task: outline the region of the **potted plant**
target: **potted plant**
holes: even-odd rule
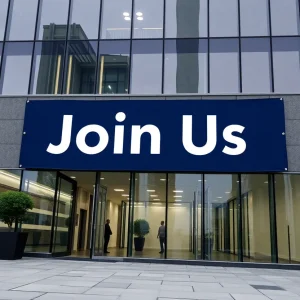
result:
[[[8,191],[0,194],[0,221],[1,221],[8,225],[9,231],[7,232],[0,232],[0,259],[10,260],[17,259],[21,259],[23,256],[25,247],[27,241],[28,233],[22,232],[18,232],[19,225],[26,219],[28,210],[31,210],[33,207],[33,202],[31,198],[28,194],[22,192],[12,191]],[[11,230],[14,224],[14,232]]]
[[[134,233],[135,237],[134,239],[135,251],[143,251],[144,246],[145,242],[145,237],[149,232],[150,229],[149,224],[146,220],[142,219],[138,219],[134,221]]]

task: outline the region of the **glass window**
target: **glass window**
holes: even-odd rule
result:
[[[65,45],[64,41],[59,41],[55,42],[37,42],[35,46],[35,51],[34,55],[31,79],[31,94],[57,94],[61,93],[62,81],[62,69],[64,57],[64,51]]]
[[[251,39],[241,39],[241,49],[242,71],[242,76],[243,92],[250,93],[271,92],[271,70],[270,39],[264,38],[255,38]]]
[[[4,38],[6,24],[8,7],[8,0],[1,0],[0,3],[0,40],[3,40]]]
[[[11,42],[5,44],[3,60],[2,67],[2,74],[4,74],[0,83],[1,87],[2,94],[13,95],[28,94],[29,79],[32,54],[33,43],[23,42]]]
[[[191,1],[179,0],[166,0],[166,10],[165,14],[166,37],[169,38],[188,38],[207,37],[207,18],[208,0],[195,0]]]
[[[264,174],[263,175],[253,174],[242,174],[242,199],[247,215],[244,210],[243,217],[243,235],[246,236],[246,232],[250,233],[247,242],[248,247],[244,251],[244,261],[259,262],[271,262],[270,226],[269,202],[268,179],[268,175]],[[245,223],[248,226],[245,228]]]
[[[186,259],[190,260],[197,259],[201,259],[201,216],[202,182],[202,174],[170,174],[168,176],[168,210],[167,233],[167,258],[172,259]]]
[[[69,0],[42,0],[40,6],[39,17],[39,21],[38,25],[37,35],[36,39],[43,40],[58,40],[65,39],[67,30],[67,23],[69,4]]]
[[[102,14],[101,35],[101,39],[129,39],[131,35],[131,18],[132,4],[132,0],[103,0]]]
[[[98,94],[124,94],[128,93],[129,66],[130,62],[130,41],[100,41],[99,58],[99,68],[97,90]]]
[[[165,41],[165,60],[164,83],[164,93],[168,94],[183,93],[207,93],[207,80],[208,72],[207,68],[208,52],[208,45],[207,40],[199,40],[195,39],[189,40],[169,40]]]
[[[300,264],[300,221],[299,217],[300,209],[300,196],[299,183],[300,175],[279,174],[275,175],[276,211],[277,226],[278,256],[279,263],[287,263]]]
[[[65,77],[64,92],[67,94],[94,94],[95,90],[95,81],[97,62],[97,47],[98,43],[90,41],[71,41],[68,43],[67,54],[67,60],[65,70]]]
[[[1,65],[2,52],[3,48],[3,43],[0,42],[0,67]]]
[[[78,39],[82,40],[91,39],[98,39],[99,23],[100,7],[101,1],[97,0],[72,0],[71,12],[70,21],[69,35],[70,39]]]
[[[231,37],[238,36],[238,0],[226,0],[228,1],[220,0],[210,0],[209,12],[210,18],[210,37],[222,37],[229,36]]]
[[[159,0],[154,0],[150,1],[146,0],[134,0],[134,10],[133,23],[134,28],[133,37],[136,38],[163,38],[163,19],[164,5],[163,1]]]
[[[239,44],[237,39],[216,39],[210,41],[210,93],[235,93],[239,92],[240,79],[239,70]]]
[[[123,257],[127,256],[128,232],[128,218],[130,217],[129,210],[130,202],[129,204],[130,186],[130,173],[122,172],[101,172],[101,176],[99,184],[98,196],[98,201],[96,205],[95,231],[94,235],[95,239],[94,248],[94,256],[104,255],[115,257]],[[105,229],[106,220],[110,220],[109,226],[112,234],[110,235],[108,229]]]
[[[131,87],[131,94],[161,94],[162,78],[162,41],[158,40],[153,41],[133,41],[132,48],[132,56]]]
[[[299,2],[296,0],[271,0],[271,9],[272,31],[272,35],[299,35]]]
[[[274,84],[275,92],[280,93],[288,92],[289,93],[300,93],[300,51],[300,39],[295,37],[296,38],[273,38],[273,57],[274,79]]]
[[[22,224],[22,231],[28,232],[29,236],[28,237],[25,251],[30,252],[49,252],[50,250],[51,231],[53,212],[54,201],[56,182],[56,172],[32,171],[24,171],[22,183],[22,191],[27,192],[32,197],[34,204],[34,209],[30,212],[28,220]]]
[[[270,34],[269,27],[269,13],[268,0],[240,0],[240,9],[241,31],[241,36],[265,36]]]
[[[239,200],[239,192],[238,175],[233,174],[219,175],[205,175],[204,208],[205,222],[205,235],[204,239],[205,243],[205,259],[211,260],[232,261],[237,261],[239,249],[237,241],[238,225],[238,208],[237,204]]]
[[[8,30],[7,39],[12,40],[32,40],[34,39],[36,19],[38,4],[38,0],[26,0],[28,1],[20,0],[14,0],[12,2],[10,16],[8,24]]]
[[[137,173],[136,175],[134,199],[133,226],[133,246],[132,255],[136,257],[164,258],[166,231],[165,217],[166,209],[166,174],[144,173]],[[147,234],[143,233],[150,232]]]
[[[21,170],[0,170],[0,193],[8,191],[19,191],[20,186]],[[8,226],[4,223],[0,221],[0,232],[3,231],[8,231]]]

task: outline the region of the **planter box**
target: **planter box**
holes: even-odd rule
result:
[[[145,238],[137,237],[134,238],[135,251],[143,251],[144,246],[145,242]]]
[[[20,259],[23,257],[24,251],[26,245],[28,234],[29,233],[21,232],[0,232],[0,260],[11,260]]]

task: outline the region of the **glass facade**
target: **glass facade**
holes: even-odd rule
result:
[[[0,170],[0,192],[11,190],[20,190],[27,193],[33,198],[34,207],[26,221],[21,226],[21,230],[29,234],[26,247],[26,252],[50,253],[54,255],[73,255],[99,258],[99,256],[168,259],[254,262],[263,263],[300,263],[299,248],[300,243],[297,223],[299,174],[212,174],[97,172],[62,172],[7,170]],[[143,250],[138,249],[138,240],[139,234],[135,224],[143,220],[148,224],[148,233],[144,235]],[[108,246],[108,254],[103,253],[104,241],[104,226],[108,218],[112,232]],[[4,223],[0,223],[0,231],[4,231],[8,228]],[[163,235],[159,229],[162,223],[164,227]]]
[[[21,0],[2,0],[0,6],[0,44],[0,57],[3,57],[0,67],[0,95],[52,94],[169,94],[192,93],[199,94],[240,93],[299,93],[300,68],[299,59],[300,44],[299,19],[299,5],[297,0],[229,0],[225,2],[221,0],[157,0],[153,1],[137,0],[29,0],[25,3]]]

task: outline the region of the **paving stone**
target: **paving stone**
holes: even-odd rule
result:
[[[30,300],[38,297],[44,294],[42,293],[32,292],[28,292],[10,291],[0,291],[0,299],[3,300]]]

